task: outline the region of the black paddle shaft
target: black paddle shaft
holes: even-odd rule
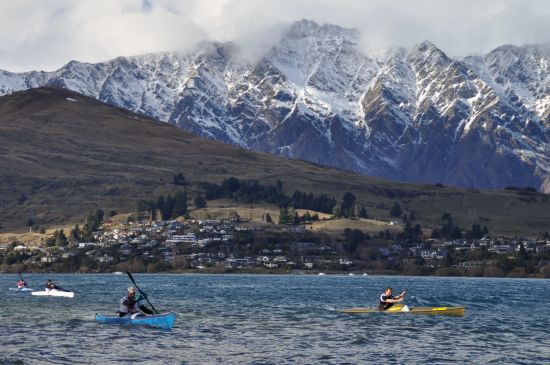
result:
[[[140,293],[145,299],[149,305],[150,305],[154,312],[158,314],[159,313],[156,309],[151,303],[148,298],[146,293],[145,293],[139,288],[130,272],[127,272],[128,277],[129,277],[133,284]]]

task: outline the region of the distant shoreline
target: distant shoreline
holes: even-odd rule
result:
[[[135,275],[210,275],[214,276],[221,275],[233,275],[282,276],[303,276],[358,277],[366,278],[371,277],[407,277],[430,278],[468,278],[507,279],[539,279],[548,280],[549,278],[538,276],[495,276],[439,275],[408,275],[401,273],[368,273],[364,276],[363,273],[337,272],[277,272],[273,271],[269,272],[237,271],[219,272],[214,272],[190,270],[189,271],[181,270],[174,270],[170,271],[148,272],[131,272]],[[126,276],[126,273],[118,274],[114,272],[35,272],[32,271],[23,273],[29,275],[117,275]],[[0,272],[0,275],[17,275],[17,272]]]

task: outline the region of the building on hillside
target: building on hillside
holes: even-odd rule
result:
[[[166,241],[168,243],[189,243],[193,244],[197,241],[196,237],[194,233],[186,233],[188,234],[177,235],[173,235],[169,237]]]

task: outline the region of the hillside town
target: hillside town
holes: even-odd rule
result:
[[[463,275],[472,276],[527,276],[550,277],[550,237],[527,239],[484,236],[476,239],[459,239],[427,238],[420,240],[401,240],[385,236],[383,231],[376,238],[364,234],[353,244],[355,230],[348,230],[343,238],[324,235],[310,230],[304,224],[294,225],[260,224],[235,218],[226,219],[142,221],[127,221],[114,224],[109,219],[97,229],[89,240],[67,239],[61,231],[55,242],[51,239],[45,244],[34,246],[24,242],[13,242],[0,245],[1,272],[43,271],[48,272],[111,272],[115,271],[156,272],[162,271],[220,273],[236,272],[267,273],[322,273],[327,272],[353,274]]]

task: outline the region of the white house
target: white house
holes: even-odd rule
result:
[[[194,233],[187,233],[189,234],[177,235],[173,235],[166,240],[166,242],[171,243],[195,243],[196,241],[196,237]]]

